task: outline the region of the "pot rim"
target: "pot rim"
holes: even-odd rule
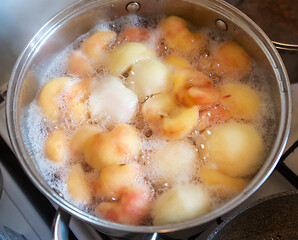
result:
[[[270,40],[260,28],[247,16],[231,5],[221,0],[215,0],[211,1],[203,0],[199,1],[193,0],[184,0],[185,2],[198,3],[205,2],[205,6],[239,20],[247,31],[262,48],[271,64],[274,68],[278,83],[281,101],[281,115],[280,122],[276,139],[269,155],[261,168],[248,185],[241,193],[222,206],[207,214],[197,218],[183,222],[158,226],[133,226],[120,224],[100,219],[84,212],[71,204],[64,199],[43,180],[41,176],[37,176],[31,168],[26,159],[26,150],[21,138],[17,133],[21,133],[17,118],[18,110],[20,84],[25,76],[28,65],[28,59],[32,58],[32,53],[39,45],[51,32],[59,27],[63,22],[72,17],[97,4],[111,3],[111,1],[104,0],[104,1],[93,0],[93,1],[84,0],[73,4],[63,10],[57,14],[40,29],[20,55],[14,67],[10,78],[7,95],[6,108],[6,119],[9,136],[15,153],[22,167],[33,183],[47,198],[58,205],[64,210],[74,216],[94,226],[115,230],[136,233],[152,233],[156,232],[161,233],[173,232],[205,224],[230,211],[247,199],[252,194],[258,189],[269,176],[274,169],[285,147],[290,128],[291,118],[291,106],[290,85],[284,65],[277,51]]]

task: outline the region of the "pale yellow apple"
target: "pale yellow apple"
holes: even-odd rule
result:
[[[224,196],[228,196],[235,193],[239,192],[245,188],[247,184],[247,181],[240,177],[232,177],[221,172],[215,169],[209,168],[204,166],[199,169],[199,173],[200,181],[204,184],[205,184],[209,187],[211,187],[211,190],[217,195]]]
[[[180,139],[184,137],[188,134],[193,130],[197,123],[198,117],[198,108],[195,106],[188,108],[182,107],[177,105],[175,98],[172,94],[168,93],[161,93],[152,97],[147,101],[143,105],[142,110],[142,114],[144,118],[149,125],[152,130],[157,133],[173,139]]]
[[[205,135],[207,139],[205,143],[205,150],[209,156],[210,160],[216,164],[219,171],[233,177],[239,177],[248,176],[256,173],[262,163],[265,149],[263,140],[259,133],[252,125],[243,123],[230,122],[218,126],[212,127],[205,131]]]
[[[106,56],[104,51],[107,46],[115,41],[117,36],[116,32],[112,31],[100,31],[95,33],[86,39],[82,44],[80,48],[86,55],[90,60],[98,66],[102,65],[104,61]]]
[[[95,182],[95,190],[96,196],[109,200],[115,199],[119,199],[123,189],[126,187],[133,185],[137,183],[138,178],[141,178],[141,167],[137,164],[130,163],[128,164],[120,164],[110,165],[102,169],[99,179]]]
[[[257,92],[247,85],[243,84],[233,84],[231,83],[223,85],[220,89],[221,94],[220,103],[223,106],[230,112],[233,118],[238,119],[242,119],[250,121],[254,120],[257,116],[260,111],[260,107],[261,103],[260,98],[257,93]]]
[[[199,33],[191,33],[187,27],[187,25],[186,21],[182,18],[175,16],[169,16],[161,22],[161,27],[162,35],[164,38],[166,45],[170,48],[180,52],[188,55],[192,54],[205,45],[205,38],[203,34]]]
[[[128,77],[127,82],[130,83],[130,88],[136,92],[139,98],[143,99],[148,96],[162,92],[166,91],[170,87],[169,80],[169,72],[168,68],[162,61],[155,59],[147,59],[136,64],[132,67],[131,71],[131,75]]]
[[[67,64],[67,70],[68,74],[78,77],[85,77],[90,76],[95,74],[96,72],[94,68],[91,64],[88,58],[82,53],[78,51],[74,51],[69,57]]]
[[[71,154],[75,155],[73,156],[78,156],[83,154],[84,146],[87,140],[92,136],[101,132],[102,132],[102,129],[97,126],[91,125],[83,125],[76,130],[71,138],[70,142],[70,146],[69,146]]]
[[[61,162],[65,161],[67,150],[67,140],[65,132],[63,129],[54,129],[54,130],[50,132],[45,142],[44,150],[47,158],[55,162]]]
[[[45,116],[48,119],[54,121],[58,121],[60,117],[59,106],[57,99],[61,94],[65,88],[67,83],[70,82],[71,78],[69,77],[61,77],[63,78],[58,78],[50,81],[43,87],[41,91],[38,99],[38,103],[40,107],[42,112]]]
[[[191,132],[195,127],[197,123],[198,117],[198,110],[197,106],[194,106],[190,108],[183,108],[181,107],[174,111],[169,113],[169,117],[164,118],[162,122],[162,134],[167,137],[173,139],[181,139]]]
[[[149,48],[143,44],[135,42],[128,42],[122,44],[116,48],[111,52],[110,57],[108,64],[108,68],[111,74],[116,75],[120,75],[124,73],[136,63],[146,59],[155,58],[155,53]]]
[[[140,137],[137,129],[130,125],[123,123],[119,123],[112,131],[99,133],[95,135],[90,137],[86,142],[84,146],[84,158],[87,163],[94,169],[101,170],[105,167],[115,164],[120,164],[124,163],[129,159],[134,159],[138,155],[139,151],[140,141]]]
[[[171,55],[165,58],[164,61],[166,63],[173,66],[185,68],[191,68],[191,64],[190,63],[185,57],[178,55],[172,54],[174,55]]]
[[[251,65],[251,60],[249,56],[243,47],[242,47],[237,43],[233,41],[229,41],[231,42],[225,42],[220,45],[219,46],[216,50],[214,55],[214,59],[213,66],[216,70],[217,74],[225,76],[234,76],[238,78],[239,79],[243,77],[248,74],[251,70],[252,66]]]
[[[152,211],[153,223],[155,225],[162,225],[181,222],[195,218],[205,214],[210,211],[211,207],[211,200],[207,192],[202,185],[196,184],[183,184],[181,185],[177,185],[161,194],[153,203]]]
[[[92,197],[91,193],[90,188],[87,181],[86,180],[85,174],[82,168],[79,164],[76,164],[72,169],[68,176],[67,181],[67,185],[68,191],[71,196],[73,199],[82,203],[89,203]]]

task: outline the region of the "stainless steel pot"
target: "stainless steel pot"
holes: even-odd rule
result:
[[[158,234],[176,239],[188,237],[203,230],[211,221],[233,209],[241,203],[260,187],[274,169],[283,150],[288,136],[291,118],[291,102],[288,77],[280,56],[269,39],[258,26],[238,10],[221,0],[141,0],[131,3],[127,0],[92,0],[85,0],[72,5],[52,18],[34,37],[18,59],[11,76],[8,89],[6,111],[8,129],[13,148],[22,166],[33,183],[47,198],[55,203],[62,209],[72,215],[90,224],[99,230],[109,235],[117,237],[126,237],[130,239],[136,238],[146,233],[154,237]],[[53,189],[47,183],[42,177],[34,163],[34,157],[30,155],[30,146],[26,144],[27,136],[21,134],[22,120],[21,116],[22,111],[34,98],[40,85],[38,77],[48,63],[64,48],[82,34],[87,32],[94,26],[101,22],[111,20],[134,11],[140,16],[165,15],[178,15],[192,22],[193,24],[221,30],[224,34],[228,34],[236,41],[240,43],[255,60],[257,64],[265,70],[275,110],[276,123],[273,128],[275,136],[269,144],[270,148],[267,153],[264,164],[246,188],[238,195],[223,206],[203,216],[185,222],[161,226],[127,226],[99,219],[80,210],[68,202]]]

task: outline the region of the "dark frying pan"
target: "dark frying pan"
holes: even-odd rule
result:
[[[275,240],[294,240],[298,239],[298,190],[294,190],[294,191],[275,194],[259,200],[250,204],[236,212],[217,227],[213,233],[209,236],[207,240]]]

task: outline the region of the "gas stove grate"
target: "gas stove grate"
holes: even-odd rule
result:
[[[283,175],[283,177],[289,181],[297,190],[298,188],[298,177],[284,162],[290,154],[292,154],[298,146],[298,140],[296,140],[293,144],[282,156],[276,168],[276,169],[279,173]]]

